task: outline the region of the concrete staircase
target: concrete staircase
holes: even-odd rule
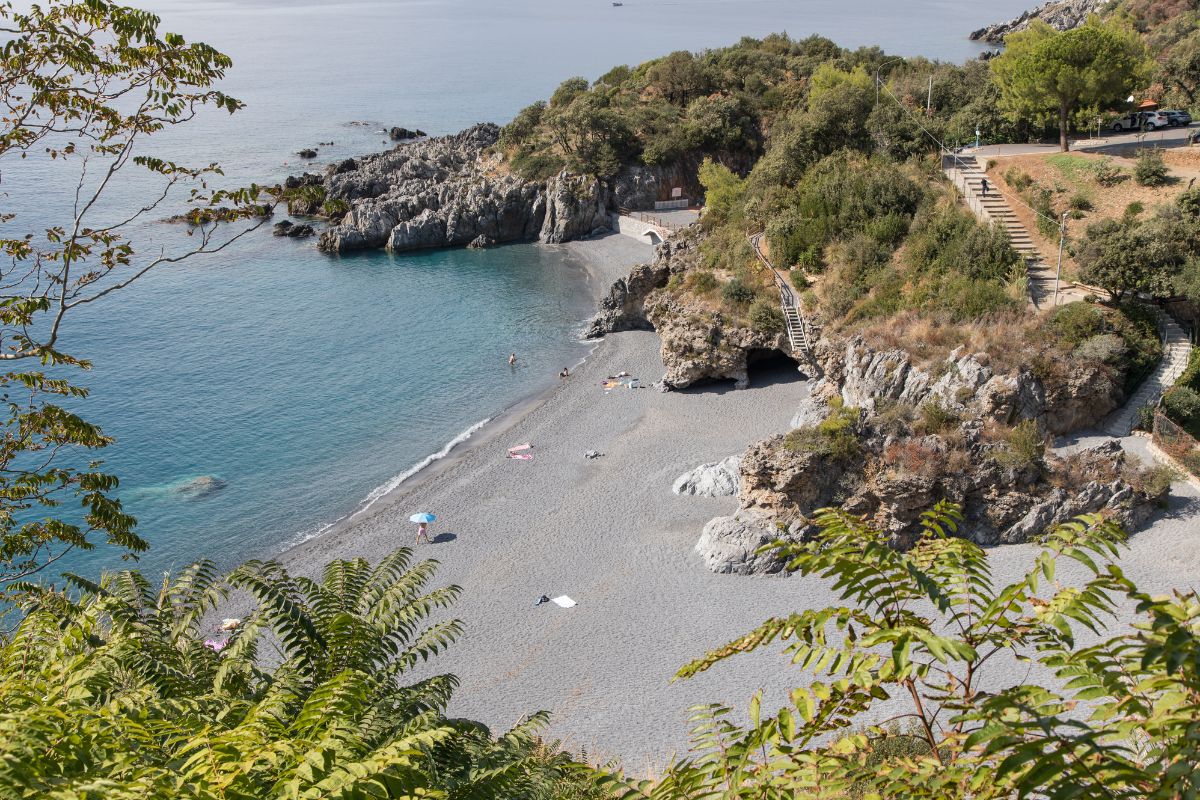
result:
[[[943,158],[943,171],[959,190],[967,204],[981,221],[998,225],[1008,233],[1014,249],[1024,257],[1027,267],[1030,305],[1039,310],[1054,303],[1055,269],[1045,264],[1029,232],[1016,216],[1006,199],[992,186],[987,195],[983,194],[982,182],[986,175],[974,156],[948,155]]]
[[[1111,436],[1119,437],[1128,436],[1131,432],[1138,410],[1146,406],[1155,406],[1164,392],[1171,387],[1187,367],[1191,350],[1191,342],[1186,332],[1167,314],[1160,312],[1160,333],[1163,338],[1164,353],[1161,362],[1125,405],[1113,412],[1103,423],[1102,431]]]

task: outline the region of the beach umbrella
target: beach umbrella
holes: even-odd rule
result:
[[[436,516],[432,514],[423,512],[415,514],[410,517],[410,521],[416,523],[431,523],[436,520]]]

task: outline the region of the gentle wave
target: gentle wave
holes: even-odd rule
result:
[[[372,490],[354,511],[323,526],[314,532],[300,534],[284,546],[286,550],[318,537],[337,526],[365,512],[379,500],[398,488],[406,481],[432,464],[448,456],[453,449],[468,440],[494,418],[488,417],[474,424],[454,437],[439,450],[423,459],[412,467]]]

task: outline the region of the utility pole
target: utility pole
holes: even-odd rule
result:
[[[1069,211],[1064,211],[1060,225],[1060,240],[1054,296],[1053,302],[1056,308],[1058,304],[1058,297],[1061,278],[1062,264],[1063,255],[1065,244],[1065,236]]]
[[[928,90],[926,114],[928,118],[932,115],[931,107],[932,103],[932,96],[933,76],[931,72],[929,79],[929,86]]]

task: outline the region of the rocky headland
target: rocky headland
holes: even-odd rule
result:
[[[318,247],[329,254],[383,248],[396,252],[430,248],[465,246],[483,247],[514,241],[567,242],[611,229],[611,214],[623,207],[635,209],[652,207],[672,178],[670,170],[628,166],[610,181],[564,171],[546,180],[527,180],[512,172],[497,145],[501,129],[493,124],[480,124],[455,135],[422,139],[424,132],[393,129],[392,138],[402,142],[391,150],[330,164],[322,174],[310,173],[289,177],[278,193],[294,216],[324,216],[333,224],[319,235]]]
[[[1089,15],[1098,12],[1112,0],[1052,0],[1044,5],[1025,12],[1018,17],[1007,22],[994,24],[972,32],[969,39],[1002,45],[1007,34],[1025,30],[1033,20],[1040,19],[1059,31],[1070,30],[1080,26],[1086,21]]]

